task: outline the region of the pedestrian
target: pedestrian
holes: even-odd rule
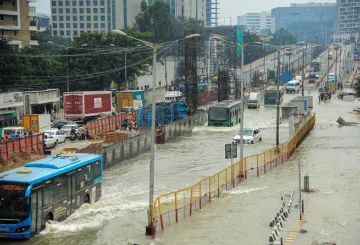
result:
[[[55,106],[54,104],[53,111],[54,109],[54,114],[56,114],[57,110],[56,104]]]

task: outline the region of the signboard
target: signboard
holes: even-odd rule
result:
[[[11,106],[11,104],[16,103],[20,103],[24,101],[24,97],[22,92],[12,92],[8,93],[4,93],[0,94],[0,105],[7,105]]]
[[[237,144],[233,143],[231,144],[225,144],[225,159],[237,158]]]
[[[0,186],[0,190],[15,191],[22,191],[24,190],[24,186],[20,185],[10,184],[1,184]]]
[[[94,98],[94,108],[102,108],[102,98]]]
[[[236,43],[241,45],[237,45],[237,56],[241,56],[242,50],[241,50],[243,43],[243,30],[241,30],[237,29],[236,32]]]

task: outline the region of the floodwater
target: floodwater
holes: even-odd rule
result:
[[[360,107],[359,102],[347,102],[333,98],[331,102],[319,104],[315,101],[316,123],[314,129],[300,148],[293,160],[258,178],[251,179],[215,199],[201,211],[184,221],[172,226],[159,233],[154,243],[159,244],[199,245],[218,244],[265,244],[272,230],[267,226],[280,206],[280,198],[284,192],[296,191],[298,187],[297,161],[301,161],[302,173],[310,177],[310,186],[315,192],[302,195],[307,204],[307,214],[304,226],[308,233],[298,235],[294,244],[310,244],[311,240],[327,241],[334,240],[341,244],[360,244],[360,223],[358,186],[360,186],[360,168],[358,164],[360,157],[360,126],[348,127],[339,127],[335,122],[339,115],[348,121],[360,121],[360,116],[350,113],[355,106]],[[130,241],[140,244],[149,244],[149,238],[144,235],[147,218],[149,171],[149,154],[143,154],[138,157],[107,170],[103,184],[103,196],[100,201],[93,205],[85,205],[65,221],[48,225],[45,231],[32,239],[18,244],[74,244],[78,245],[89,244],[99,245],[126,244]],[[156,145],[156,160],[155,189],[156,195],[192,185],[205,176],[211,175],[228,166],[230,161],[224,159],[224,144],[230,143],[239,126],[232,128],[224,128],[210,129],[206,127],[198,127],[194,129],[193,135],[165,145]],[[275,142],[275,108],[266,108],[262,107],[258,110],[245,110],[245,127],[259,126],[263,134],[263,141],[252,145],[245,145],[244,150],[245,156],[261,152],[274,146]],[[282,122],[280,129],[280,138],[283,142],[288,139],[288,131],[287,122]],[[285,95],[287,100],[294,95]]]

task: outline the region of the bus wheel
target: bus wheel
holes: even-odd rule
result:
[[[259,140],[261,143],[262,139],[262,138],[260,138]]]
[[[47,215],[45,219],[44,228],[46,228],[46,224],[50,222],[48,221],[53,221],[53,217],[52,213],[51,213],[47,214]]]
[[[84,203],[90,203],[90,198],[88,194],[86,195],[85,195],[84,199]]]
[[[255,142],[251,141],[251,145],[252,144]]]

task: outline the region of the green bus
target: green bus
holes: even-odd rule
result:
[[[0,110],[0,141],[3,136],[2,134],[3,130],[3,128],[8,127],[18,126],[18,122],[17,113],[16,111],[6,110]]]
[[[265,89],[264,100],[264,105],[267,106],[276,105],[277,103],[277,87],[275,86],[270,86]],[[285,88],[281,86],[279,87],[280,99],[280,105],[283,101],[284,89]]]
[[[208,115],[208,126],[221,126],[230,127],[235,125],[239,123],[240,121],[241,101],[226,100],[214,105],[209,106]]]
[[[310,63],[310,68],[314,69],[313,70],[313,72],[320,72],[321,66],[321,64],[319,60],[317,60]]]

